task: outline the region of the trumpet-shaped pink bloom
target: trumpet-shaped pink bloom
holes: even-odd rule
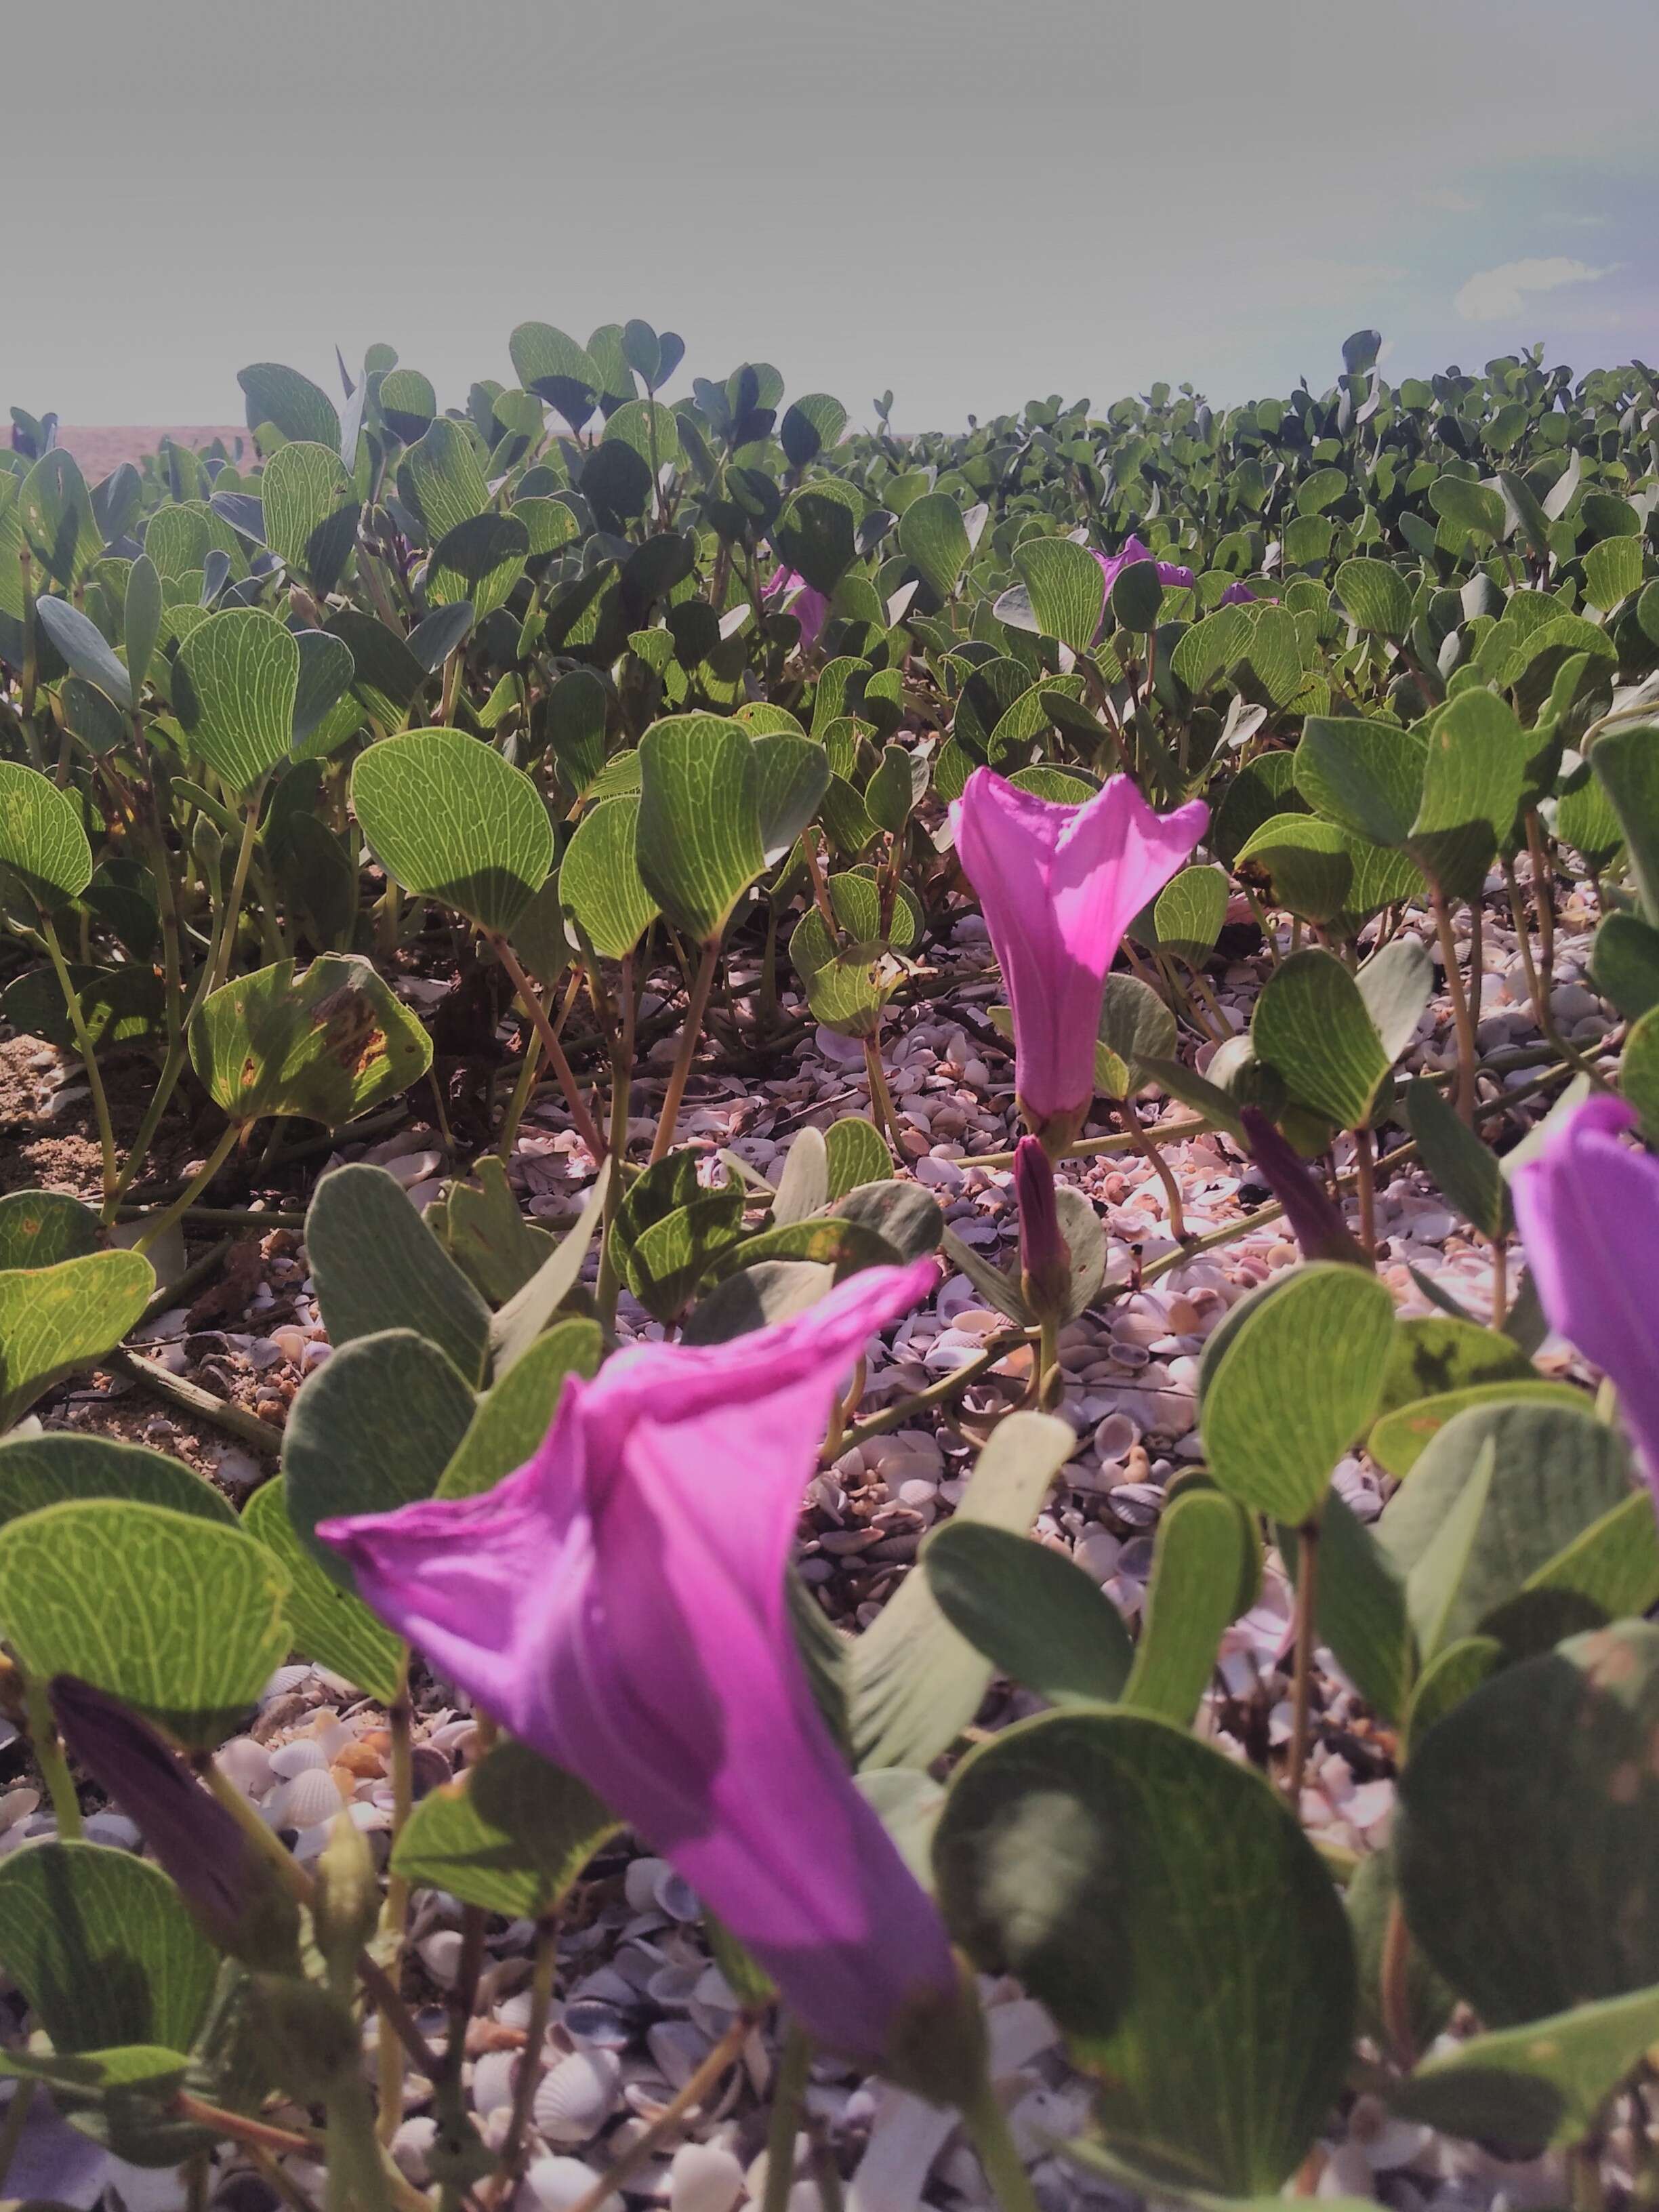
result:
[[[1079,1121],[1095,1096],[1095,1050],[1105,980],[1128,923],[1181,866],[1207,825],[1208,810],[1201,801],[1192,801],[1160,817],[1126,775],[1113,776],[1087,803],[1073,807],[1024,793],[986,767],[972,774],[951,817],[963,869],[978,895],[1012,1006],[1019,1103],[1036,1133]]]
[[[1108,599],[1119,575],[1131,565],[1155,559],[1150,549],[1137,537],[1131,534],[1117,555],[1094,554],[1103,571]],[[1160,582],[1167,588],[1194,586],[1195,575],[1190,568],[1159,560],[1155,562]]]
[[[793,613],[800,627],[800,650],[810,653],[817,645],[829,617],[830,603],[828,597],[806,583],[805,580],[792,569],[780,567],[762,587],[762,600],[770,603],[775,602],[780,611]]]
[[[583,1781],[669,1860],[773,1976],[809,2031],[840,2050],[879,2056],[908,2003],[951,2002],[957,1984],[944,1924],[854,1784],[813,1698],[793,1632],[784,1572],[797,1517],[836,1392],[875,1329],[915,1305],[937,1278],[933,1261],[863,1270],[798,1317],[715,1346],[636,1346],[609,1359],[595,1381],[568,1380],[552,1427],[537,1456],[485,1495],[321,1523],[318,1532],[349,1560],[366,1601],[516,1736]]]
[[[1620,1409],[1659,1506],[1659,1159],[1622,1141],[1638,1116],[1622,1099],[1598,1094],[1574,1109],[1540,1155],[1515,1171],[1512,1198],[1533,1278],[1550,1325],[1608,1376],[1619,1394]]]

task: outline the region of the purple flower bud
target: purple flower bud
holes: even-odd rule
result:
[[[1266,1114],[1255,1106],[1244,1106],[1240,1112],[1247,1151],[1280,1204],[1305,1259],[1351,1262],[1365,1267],[1370,1265],[1348,1231],[1339,1209],[1316,1176]]]
[[[1070,1285],[1072,1269],[1071,1253],[1059,1225],[1053,1164],[1039,1139],[1024,1135],[1016,1146],[1012,1173],[1019,1212],[1019,1240],[1023,1283],[1026,1297],[1037,1314],[1054,1316],[1061,1310]]]
[[[1224,606],[1255,603],[1256,596],[1247,584],[1239,580],[1229,585],[1221,595],[1218,605]]]
[[[257,1967],[278,1971],[298,1971],[297,1915],[293,1900],[234,1817],[191,1772],[184,1761],[148,1723],[105,1692],[71,1675],[58,1675],[49,1684],[50,1701],[59,1733],[71,1755],[111,1796],[137,1826],[213,1943]]]

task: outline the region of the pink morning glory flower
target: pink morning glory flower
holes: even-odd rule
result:
[[[780,567],[762,587],[762,599],[794,615],[800,627],[800,649],[805,654],[815,649],[829,617],[829,597],[808,585],[804,578],[792,569]]]
[[[1208,809],[1196,799],[1160,817],[1126,775],[1114,776],[1085,805],[1067,805],[1036,798],[982,766],[972,774],[951,815],[961,864],[980,899],[1012,1012],[1018,1103],[1031,1128],[1049,1144],[1069,1141],[1094,1097],[1096,1046],[1105,981],[1129,921],[1179,869],[1207,826]]]
[[[854,1784],[813,1698],[792,1629],[785,1570],[797,1518],[836,1395],[873,1331],[914,1306],[937,1279],[933,1261],[862,1270],[799,1316],[714,1346],[636,1345],[606,1361],[596,1380],[568,1379],[547,1438],[534,1458],[486,1494],[321,1523],[318,1532],[349,1562],[366,1601],[519,1739],[582,1780],[668,1860],[771,1974],[809,2032],[834,2048],[877,2057],[915,2012],[956,2002],[957,1978],[944,1923]]]
[[[1511,1185],[1516,1214],[1540,1302],[1552,1327],[1607,1374],[1619,1394],[1620,1410],[1659,1505],[1659,1159],[1622,1141],[1638,1117],[1626,1101],[1602,1093],[1585,1100],[1565,1120],[1541,1153],[1516,1170]]]
[[[1119,575],[1130,565],[1154,560],[1152,551],[1136,535],[1130,535],[1117,555],[1109,556],[1096,551],[1095,557],[1102,569],[1108,599]],[[1155,562],[1160,582],[1167,588],[1194,586],[1194,574],[1190,568],[1159,560]]]

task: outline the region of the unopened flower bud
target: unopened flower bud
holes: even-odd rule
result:
[[[1042,1143],[1036,1137],[1022,1137],[1015,1150],[1013,1176],[1019,1212],[1019,1234],[1023,1286],[1028,1303],[1037,1315],[1053,1317],[1061,1312],[1071,1287],[1072,1255],[1060,1227],[1053,1165]]]

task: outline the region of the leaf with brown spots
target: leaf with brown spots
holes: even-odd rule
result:
[[[266,1115],[301,1117],[335,1128],[408,1087],[431,1065],[431,1046],[424,1030],[365,959],[333,954],[321,956],[298,978],[291,959],[239,978],[210,995],[192,1024],[191,1043],[195,1068],[225,1114],[244,1129]]]

